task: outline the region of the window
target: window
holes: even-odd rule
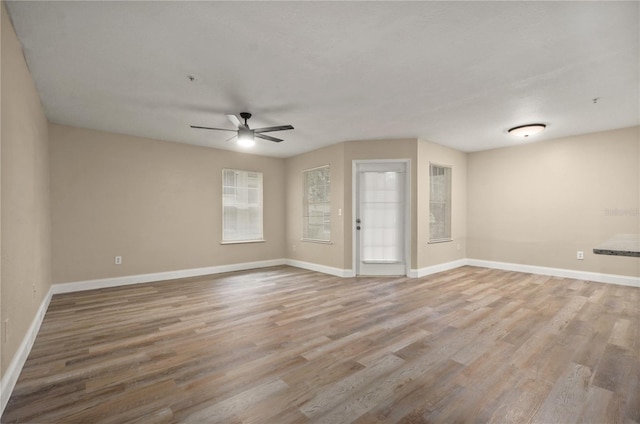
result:
[[[330,166],[325,166],[303,171],[303,182],[304,186],[303,203],[303,240],[329,242],[331,221],[330,210]]]
[[[429,242],[451,241],[451,167],[442,166],[430,164],[430,191]]]
[[[227,169],[223,169],[223,242],[234,242],[263,241],[263,173],[255,172]]]

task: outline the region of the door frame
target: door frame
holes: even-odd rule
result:
[[[382,164],[399,163],[404,164],[405,170],[405,178],[404,185],[405,189],[404,198],[404,252],[405,276],[410,276],[411,264],[411,171],[411,159],[372,159],[370,160],[352,160],[352,214],[351,218],[352,240],[352,272],[354,276],[359,276],[358,245],[358,238],[355,220],[357,219],[358,205],[358,169],[360,164]]]

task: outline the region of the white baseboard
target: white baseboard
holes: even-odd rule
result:
[[[418,278],[445,271],[451,270],[465,265],[519,272],[563,278],[568,278],[637,287],[640,287],[640,278],[637,277],[564,269],[511,263],[466,258],[434,265],[418,269],[410,269],[409,278]],[[319,272],[344,278],[354,277],[354,272],[350,269],[343,269],[302,261],[290,259],[285,259],[283,263],[292,266]]]
[[[296,260],[290,259],[285,260],[286,265],[288,265],[300,268],[314,271],[345,278],[353,277],[355,275],[351,269],[344,269],[327,266],[319,264]]]
[[[467,259],[460,259],[453,261],[444,263],[430,266],[418,269],[411,269],[409,276],[411,278],[418,278],[445,271],[457,268],[463,266],[467,264]]]
[[[2,374],[2,378],[0,382],[0,416],[2,415],[21,372],[24,365],[28,357],[37,335],[53,295],[51,287],[42,302],[17,351],[14,355],[6,371]]]
[[[53,294],[58,294],[89,290],[160,281],[200,276],[267,267],[282,265],[286,263],[286,259],[269,260],[207,267],[136,275],[99,279],[53,284],[52,286]]]
[[[52,284],[52,293],[57,294],[151,282],[215,274],[281,265],[287,265],[319,272],[344,278],[354,277],[353,269],[344,269],[308,262],[290,259],[275,259],[269,260],[207,267],[127,276],[62,283]],[[547,267],[483,260],[466,258],[417,269],[410,269],[409,277],[417,278],[457,268],[466,265],[566,278],[578,279],[606,283],[640,287],[640,278],[630,276],[616,275]]]
[[[627,286],[640,287],[640,277],[636,277],[610,274],[606,274],[591,272],[556,268],[528,265],[483,260],[475,259],[465,259],[466,265],[473,266],[519,272],[556,277],[576,279],[605,283],[623,285]]]

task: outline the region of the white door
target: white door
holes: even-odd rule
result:
[[[355,194],[355,218],[354,227],[355,263],[357,275],[407,275],[407,249],[406,241],[408,237],[406,233],[407,215],[407,161],[397,162],[356,163]]]

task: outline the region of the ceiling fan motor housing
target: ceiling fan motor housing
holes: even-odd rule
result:
[[[239,128],[238,129],[238,138],[254,138],[254,130],[253,130],[246,128],[241,127]]]

